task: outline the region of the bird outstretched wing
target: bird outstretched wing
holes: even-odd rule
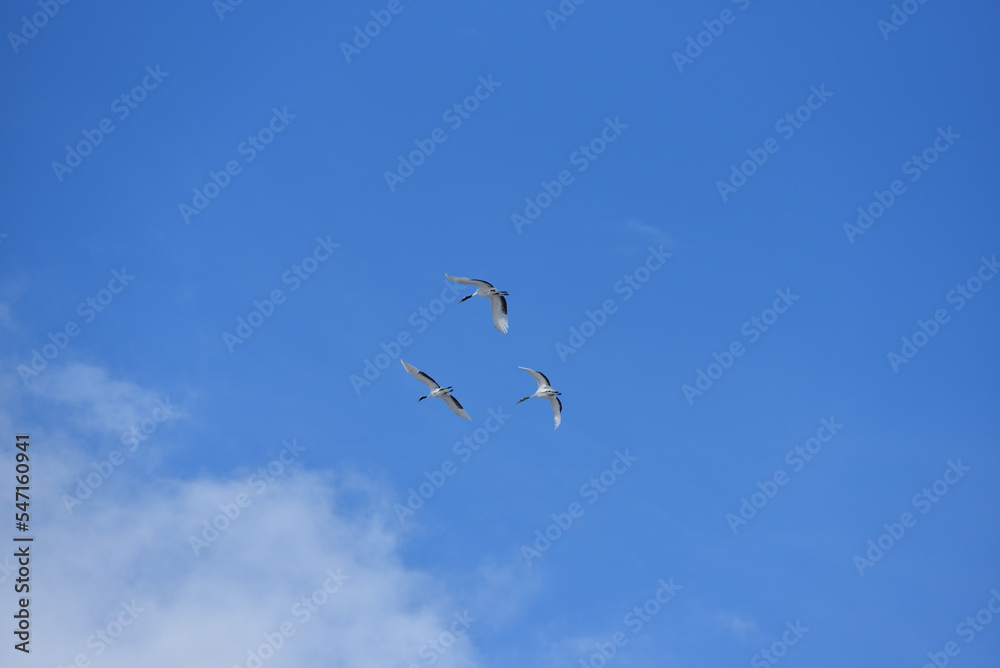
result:
[[[555,425],[554,429],[558,429],[560,425],[561,421],[561,415],[562,405],[560,400],[557,396],[553,395],[548,397],[553,409]]]
[[[519,366],[518,368],[529,372],[538,384],[539,389],[552,386],[546,376],[540,372],[534,370],[529,368]]]
[[[442,398],[451,410],[457,415],[471,421],[471,418],[456,398],[449,393],[444,395]]]
[[[446,274],[446,277],[450,280],[457,283],[473,285],[480,287],[484,287],[492,289],[493,285],[486,281],[479,279],[472,279],[465,277],[456,277]]]
[[[401,359],[400,360],[406,371],[425,385],[432,390],[440,388],[439,384],[426,374],[421,371]]]
[[[507,303],[503,295],[497,293],[493,293],[489,295],[491,307],[493,322],[496,329],[502,333],[508,333]]]

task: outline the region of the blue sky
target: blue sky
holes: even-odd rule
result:
[[[0,283],[2,480],[13,486],[14,433],[32,434],[32,531],[35,535],[32,655],[2,649],[24,665],[142,665],[393,666],[921,666],[944,653],[954,665],[985,666],[1000,654],[997,506],[997,220],[995,6],[939,3],[588,2],[231,4],[205,0],[180,6],[15,2],[0,13],[6,44]],[[458,304],[444,273],[485,279],[509,293],[509,334],[494,330],[485,298]],[[400,357],[454,389],[472,421],[458,419],[403,370]],[[541,370],[563,394],[563,424],[555,431],[547,401],[515,402],[536,388],[521,366]],[[4,610],[15,610],[9,565],[0,561]]]

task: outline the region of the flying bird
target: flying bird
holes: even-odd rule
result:
[[[461,299],[459,304],[474,296],[489,297],[491,307],[494,327],[502,333],[507,333],[508,329],[507,308],[506,296],[509,292],[497,290],[492,284],[482,280],[463,277],[456,277],[445,274],[448,279],[457,283],[473,285],[477,287],[476,292]]]
[[[407,372],[424,384],[431,390],[429,394],[419,398],[418,402],[429,397],[441,397],[451,410],[457,415],[471,421],[471,418],[456,398],[449,394],[454,387],[442,387],[429,376],[401,359],[401,362]]]
[[[561,395],[561,393],[554,390],[546,376],[540,372],[524,367],[517,367],[528,372],[529,372],[538,384],[538,388],[535,393],[527,397],[521,399],[516,403],[520,403],[529,399],[537,397],[542,398],[547,398],[551,403],[554,415],[555,429],[558,429],[561,422],[561,413],[562,405],[557,395]]]

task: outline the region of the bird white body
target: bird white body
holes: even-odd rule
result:
[[[455,414],[471,421],[471,418],[456,398],[451,395],[451,387],[442,387],[429,376],[401,359],[399,359],[407,372],[414,377],[427,386],[430,390],[429,394],[418,399],[418,402],[428,397],[441,398]]]
[[[507,305],[505,297],[508,293],[504,291],[497,290],[492,284],[482,280],[463,277],[456,277],[445,274],[448,279],[456,283],[467,284],[476,286],[476,292],[463,298],[460,302],[475,296],[485,297],[489,299],[495,328],[502,333],[508,333]]]
[[[540,372],[524,367],[517,367],[528,372],[529,372],[536,381],[538,385],[538,389],[531,396],[520,399],[517,404],[532,398],[546,398],[550,401],[554,415],[555,429],[559,428],[561,421],[561,413],[562,405],[558,397],[561,393],[554,390],[546,376]]]

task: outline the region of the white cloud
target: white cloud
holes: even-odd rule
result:
[[[13,324],[10,315],[10,309],[8,304],[0,302],[0,326],[9,330],[13,329]]]
[[[169,397],[141,387],[132,382],[112,379],[104,369],[86,364],[74,362],[61,366],[52,365],[29,383],[32,393],[57,408],[61,426],[81,428],[92,431],[121,433],[149,418],[157,408],[162,408]],[[182,416],[179,411],[174,410],[171,419]]]
[[[104,370],[81,364],[49,369],[36,394],[74,417],[64,431],[34,426],[32,433],[32,533],[38,537],[32,548],[32,652],[17,659],[23,666],[69,666],[81,655],[101,667],[215,665],[224,667],[258,665],[248,652],[270,651],[267,638],[280,648],[260,666],[421,667],[448,667],[477,665],[471,641],[481,610],[472,610],[469,634],[457,623],[466,607],[447,583],[406,566],[401,559],[387,492],[359,475],[306,470],[294,462],[258,494],[243,475],[232,479],[149,479],[136,467],[119,467],[115,481],[68,514],[59,498],[75,488],[75,479],[91,470],[88,440],[98,432],[117,431],[146,415],[157,394],[129,382],[111,379]],[[236,518],[195,556],[188,537],[202,535],[203,523],[223,513],[220,503]],[[13,478],[12,446],[0,446],[0,480]],[[0,413],[0,422],[25,430],[23,418]],[[244,493],[251,503],[240,509],[235,501]],[[333,594],[336,581],[330,574],[347,576]],[[7,384],[0,394],[24,389]],[[349,511],[336,502],[350,496]]]
[[[643,223],[630,219],[626,223],[626,228],[631,231],[646,236],[652,241],[658,243],[662,243],[672,247],[674,245],[674,241],[668,234],[658,227],[651,224]]]
[[[677,248],[677,242],[673,237],[659,227],[630,218],[625,220],[617,219],[608,222],[608,234],[621,239],[613,248],[614,252],[623,254],[632,255],[640,253],[646,253],[651,245],[656,246],[663,245],[668,251]],[[622,234],[623,229],[628,234]]]
[[[740,640],[745,640],[749,633],[756,630],[756,625],[751,621],[745,620],[733,613],[718,614],[715,618],[715,621],[728,630],[736,637]]]

